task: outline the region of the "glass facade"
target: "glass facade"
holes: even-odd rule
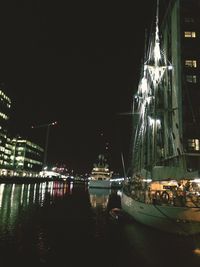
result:
[[[12,145],[13,149],[11,159],[12,164],[14,169],[17,171],[23,170],[24,171],[31,171],[38,172],[42,170],[43,161],[44,149],[37,145],[38,144],[33,143],[28,140],[25,140],[20,137],[18,138],[14,138],[12,141]]]
[[[22,139],[21,137],[15,138],[10,137],[8,130],[8,126],[10,114],[11,104],[11,100],[5,93],[5,88],[0,83],[0,176],[15,176],[19,175],[26,176],[30,176],[39,172],[42,168],[44,154],[44,150],[39,146],[27,140]]]
[[[181,114],[179,119],[182,132],[181,141],[183,143],[188,169],[193,170],[200,170],[200,160],[199,146],[200,138],[200,106],[199,102],[200,98],[200,70],[199,66],[200,60],[200,39],[199,34],[200,16],[199,18],[200,10],[200,2],[197,0],[172,0],[169,5],[168,12],[164,19],[162,26],[162,33],[164,45],[174,69],[173,75],[175,76],[176,86],[178,95],[179,102],[181,109]]]
[[[0,87],[0,168],[9,168],[10,162],[11,149],[10,144],[10,140],[8,137],[8,123],[10,115],[11,101],[9,97],[4,93],[5,89],[1,84]]]

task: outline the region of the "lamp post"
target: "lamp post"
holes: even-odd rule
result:
[[[53,122],[46,124],[33,126],[30,128],[41,128],[45,127],[47,128],[46,132],[45,145],[44,153],[43,166],[43,170],[45,166],[46,168],[47,160],[47,156],[48,146],[49,138],[50,126],[53,126],[57,124],[57,121]]]

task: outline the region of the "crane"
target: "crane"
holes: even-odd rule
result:
[[[46,168],[47,160],[47,156],[48,146],[49,136],[50,126],[53,126],[57,124],[59,122],[55,121],[54,122],[38,125],[33,126],[33,124],[31,127],[32,129],[39,128],[45,128],[45,127],[47,128],[46,135],[45,146],[44,153],[43,168],[43,170],[45,166]]]

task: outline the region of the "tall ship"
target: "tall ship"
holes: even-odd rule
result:
[[[145,225],[167,232],[183,235],[190,235],[200,233],[200,189],[199,166],[199,147],[194,144],[193,149],[190,153],[186,153],[185,145],[185,139],[183,133],[186,121],[184,116],[185,108],[180,74],[181,62],[178,56],[180,52],[179,27],[175,27],[173,32],[172,29],[177,21],[176,12],[180,10],[180,0],[170,0],[171,15],[166,18],[171,20],[166,30],[161,43],[159,20],[159,1],[156,2],[156,6],[154,26],[152,32],[146,40],[145,51],[141,71],[141,75],[136,93],[133,99],[133,132],[131,170],[129,177],[126,177],[122,192],[121,201],[122,209],[137,221]],[[185,129],[191,134],[195,134],[192,129]],[[184,33],[187,34],[196,34],[191,30]],[[173,38],[169,39],[169,30]],[[198,163],[195,168],[194,160]],[[200,139],[195,138],[196,142]],[[190,139],[190,145],[193,139]],[[191,157],[191,161],[187,160]]]
[[[90,179],[88,185],[91,189],[91,187],[102,188],[111,188],[111,184],[112,171],[110,171],[109,166],[105,157],[102,153],[98,156],[98,160],[96,164],[95,162],[94,165],[92,169]]]

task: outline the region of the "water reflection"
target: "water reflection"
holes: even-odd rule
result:
[[[112,246],[115,250],[115,254],[123,256],[117,261],[120,265],[133,266],[172,266],[189,266],[193,267],[200,266],[200,236],[183,237],[162,232],[143,225],[130,218],[123,220],[123,223],[109,220],[106,219],[107,211],[114,207],[119,207],[119,198],[121,194],[121,191],[105,191],[101,189],[94,189],[89,190],[91,203],[95,214],[95,238],[98,240],[103,240],[110,243],[109,238],[111,238]]]
[[[5,234],[11,233],[16,225],[17,221],[20,217],[27,209],[31,209],[34,205],[42,207],[46,203],[51,204],[57,198],[62,197],[69,193],[72,189],[72,185],[66,183],[54,182],[44,182],[46,183],[26,184],[0,184],[0,237]]]
[[[116,207],[120,208],[121,206],[121,190],[113,189],[112,190],[110,189],[89,188],[90,201],[91,205],[94,209],[97,208],[101,208],[102,210],[106,210],[108,211],[113,208]]]
[[[123,237],[126,245],[125,249],[126,249],[129,256],[129,262],[134,261],[139,263],[143,266],[189,266],[193,267],[200,266],[200,258],[198,255],[199,252],[200,238],[199,236],[195,236],[185,237],[167,233],[144,226],[134,221],[129,222],[131,223],[126,223],[123,228]]]
[[[0,184],[0,254],[2,266],[11,266],[16,265],[16,261],[21,266],[52,266],[80,266],[79,259],[83,260],[83,265],[92,266],[92,265],[104,267],[111,266],[141,266],[145,267],[154,266],[189,266],[193,267],[200,266],[200,236],[194,236],[186,238],[168,234],[149,228],[129,219],[119,223],[109,219],[108,215],[111,208],[120,206],[120,190],[100,189],[91,189],[84,185],[62,182],[37,183],[35,184]],[[68,257],[66,262],[66,252]]]
[[[111,191],[110,189],[106,189],[100,188],[102,189],[94,188],[89,188],[89,192],[91,205],[93,208],[99,208],[99,206],[102,210],[106,209],[108,202],[109,196]]]

